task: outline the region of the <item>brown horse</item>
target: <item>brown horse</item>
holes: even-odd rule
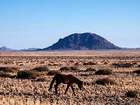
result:
[[[53,79],[50,85],[49,92],[51,90],[54,83],[55,81],[56,83],[54,87],[55,87],[55,91],[56,95],[58,92],[57,91],[58,85],[62,83],[67,84],[67,89],[66,87],[65,94],[66,94],[70,86],[72,90],[74,95],[75,95],[74,88],[73,87],[73,83],[76,83],[81,91],[82,87],[83,89],[83,81],[80,80],[72,75],[56,74],[53,78]]]

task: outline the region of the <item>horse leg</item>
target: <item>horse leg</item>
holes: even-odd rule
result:
[[[71,88],[72,90],[74,95],[76,95],[74,91],[74,89],[72,85],[71,84]]]
[[[58,94],[57,89],[59,84],[57,83],[55,86],[55,94]]]
[[[65,94],[66,94],[69,88],[70,84],[68,84],[66,90],[65,89]]]
[[[51,90],[56,79],[56,77],[54,77],[50,84],[50,86],[48,90],[48,91],[52,91]]]

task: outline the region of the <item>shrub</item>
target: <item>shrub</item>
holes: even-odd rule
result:
[[[134,66],[134,64],[128,63],[113,63],[112,66],[116,68],[129,68]]]
[[[105,78],[101,79],[96,80],[96,82],[95,83],[99,85],[110,85],[108,84],[112,85],[116,84],[115,81],[112,80],[108,78]]]
[[[75,71],[79,70],[77,67],[64,67],[60,68],[60,71],[74,71],[77,70]]]
[[[49,71],[48,67],[46,66],[38,66],[40,67],[36,67],[32,69],[32,71],[43,72]]]
[[[70,67],[70,70],[80,70],[78,68],[73,66],[74,67]]]
[[[25,70],[27,71],[18,71],[17,74],[17,78],[24,79],[34,79],[38,76],[36,72],[29,71]]]
[[[138,96],[138,92],[134,90],[131,90],[127,91],[125,95],[130,98],[137,98]]]
[[[92,61],[83,63],[83,65],[96,65],[96,63],[94,62],[90,62]]]
[[[140,70],[136,70],[132,72],[135,73],[138,75],[140,75]]]
[[[111,75],[112,74],[112,70],[108,69],[101,69],[97,71],[94,73],[97,75]]]
[[[58,71],[52,70],[48,72],[47,75],[52,76],[59,73]]]
[[[61,66],[60,71],[70,70],[70,68],[68,67],[62,67]]]
[[[89,76],[89,74],[84,74],[86,73],[82,74],[84,73],[78,75],[83,76]]]
[[[140,65],[137,65],[137,67],[140,67]]]
[[[18,70],[18,68],[16,67],[0,67],[0,71],[3,72],[10,72],[11,73],[19,71]]]
[[[97,71],[93,68],[88,68],[84,71],[86,72],[90,72]]]
[[[73,65],[77,66],[81,64],[80,63],[77,62]]]

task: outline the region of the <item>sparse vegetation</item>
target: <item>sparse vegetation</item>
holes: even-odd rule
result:
[[[0,71],[0,77],[3,77],[8,78],[12,77],[12,75],[6,72],[4,72]]]
[[[64,67],[60,68],[60,71],[64,72],[62,71],[68,71],[66,72],[71,71],[75,72],[80,70],[76,67],[74,66],[70,67]]]
[[[54,70],[50,70],[47,74],[47,75],[52,76],[59,73],[58,71]]]
[[[140,68],[140,65],[138,65],[136,66]]]
[[[12,71],[4,69],[0,70],[0,104],[5,105],[65,105],[63,104],[71,105],[76,105],[78,104],[83,105],[87,104],[88,105],[126,105],[124,104],[138,105],[140,104],[139,99],[139,92],[140,80],[139,76],[140,72],[138,65],[140,65],[139,60],[139,52],[131,53],[133,52],[125,52],[117,53],[113,51],[96,53],[96,51],[92,52],[76,52],[72,53],[66,52],[55,52],[51,53],[47,52],[19,52],[1,53],[0,58],[0,63],[1,67],[14,67],[19,68]],[[67,85],[60,85],[58,89],[60,93],[59,95],[55,95],[54,92],[55,89],[53,88],[52,92],[48,91],[49,86],[53,76],[57,73],[72,74],[84,82],[84,88],[86,89],[78,90],[77,84],[72,86],[75,88],[76,97],[72,95],[72,91],[71,88],[65,96],[64,94]],[[122,67],[116,68],[112,67],[112,64],[117,62],[118,63],[130,63],[136,66],[128,67]],[[98,63],[95,65],[83,65],[84,62],[92,62]],[[45,69],[41,68],[45,65]],[[136,73],[138,75],[132,75]],[[64,68],[59,69],[63,66]],[[77,65],[74,64],[77,63]],[[107,74],[106,72],[107,69]],[[109,69],[109,74],[108,72]]]
[[[18,71],[17,74],[17,78],[22,79],[34,79],[39,75],[35,72],[31,72],[33,71],[24,70],[26,71]]]
[[[132,72],[136,74],[139,75],[140,75],[140,70],[136,70]]]
[[[125,97],[133,98],[137,98],[139,93],[137,92],[139,91],[134,90],[130,90],[128,91],[127,91],[125,95],[127,96]]]
[[[96,65],[96,63],[94,62],[90,62],[92,61],[83,63],[83,65]]]
[[[61,66],[60,71],[70,70],[70,67],[62,67]]]
[[[101,79],[96,80],[96,82],[95,83],[99,85],[112,85],[116,84],[115,81],[108,78],[105,78]]]
[[[16,67],[0,67],[0,72],[9,72],[13,73],[18,71],[20,69]]]
[[[94,72],[97,71],[93,68],[88,68],[84,71],[87,72]]]
[[[108,69],[99,69],[101,70],[97,70],[95,73],[95,75],[111,75],[112,74],[112,70]]]
[[[36,67],[32,69],[32,71],[43,72],[48,72],[49,70],[50,69],[46,66],[38,66],[40,67]]]
[[[112,66],[116,68],[129,68],[134,66],[134,64],[132,63],[113,63]]]

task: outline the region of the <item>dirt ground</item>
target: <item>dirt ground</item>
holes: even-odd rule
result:
[[[66,51],[56,52],[58,51],[52,52],[0,52],[0,67],[16,67],[19,69],[16,71],[29,70],[39,66],[44,66],[48,67],[52,71],[57,71],[64,74],[71,74],[78,78],[84,82],[84,86],[86,90],[79,90],[77,85],[74,84],[76,95],[73,95],[70,88],[65,96],[64,92],[66,88],[66,84],[61,84],[58,90],[60,94],[55,95],[54,89],[50,93],[48,90],[50,83],[54,75],[44,75],[40,76],[35,79],[23,79],[4,77],[0,77],[0,105],[140,105],[140,76],[132,71],[140,70],[140,51],[132,50],[134,51],[120,51],[122,50],[117,51]],[[97,84],[96,80],[102,79],[106,78],[113,80],[114,84],[109,83],[104,85]],[[95,71],[102,70],[111,70],[113,74],[107,75],[97,75]],[[125,94],[129,91],[136,91],[136,97],[130,97]],[[68,70],[59,70],[63,67],[73,67],[76,69]],[[39,78],[43,78],[44,81],[35,81]],[[15,71],[14,73],[11,75],[16,75]]]

